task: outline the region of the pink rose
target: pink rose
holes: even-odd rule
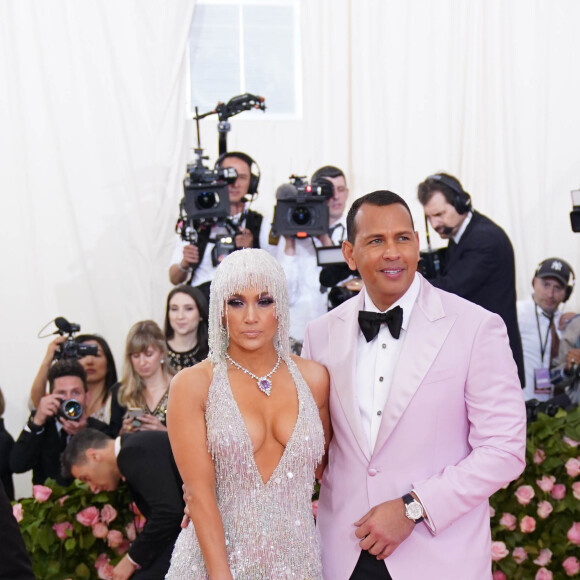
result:
[[[36,501],[41,502],[45,502],[49,498],[52,493],[52,489],[46,486],[40,485],[33,485],[33,496]]]
[[[513,558],[516,563],[519,564],[523,563],[528,557],[527,551],[522,547],[516,547],[513,549],[512,556]]]
[[[504,513],[498,523],[507,529],[507,530],[512,531],[516,530],[517,518],[512,514],[508,513]]]
[[[107,563],[102,566],[98,568],[97,569],[97,574],[99,579],[104,580],[111,580],[113,579],[114,567],[109,563]]]
[[[22,505],[21,503],[17,503],[12,506],[14,518],[15,518],[17,522],[21,522],[23,518],[23,510]]]
[[[546,456],[545,452],[541,449],[536,449],[536,450],[533,457],[533,461],[534,463],[539,465],[540,464],[545,460]]]
[[[107,557],[106,553],[101,553],[96,559],[94,564],[95,568],[97,568],[101,567],[110,562],[109,558]]]
[[[496,570],[493,574],[493,580],[507,580],[506,575],[500,570]]]
[[[130,510],[135,514],[135,518],[134,518],[136,529],[139,533],[142,531],[146,522],[146,518],[143,515],[139,510],[136,504],[134,502],[129,505]]]
[[[569,541],[576,545],[580,545],[580,522],[574,522],[571,528],[568,530],[567,535]]]
[[[565,465],[566,470],[568,474],[572,479],[580,475],[580,461],[576,458],[570,458]]]
[[[494,507],[490,505],[489,508],[490,514],[490,518],[493,518],[495,515],[496,511]]]
[[[553,510],[553,506],[547,501],[541,501],[538,505],[537,513],[538,515],[541,519],[545,519],[551,514]]]
[[[553,476],[548,476],[544,475],[541,480],[537,480],[536,482],[540,489],[545,492],[548,493],[553,489],[555,481],[555,477]]]
[[[566,436],[564,436],[563,439],[563,441],[567,444],[572,447],[576,447],[580,445],[580,442],[574,440]]]
[[[509,550],[506,547],[505,543],[501,541],[493,541],[491,547],[491,555],[493,561],[498,561],[504,558],[509,554]]]
[[[130,544],[129,540],[125,539],[121,542],[121,543],[115,550],[118,555],[121,555],[128,551]]]
[[[530,503],[531,499],[535,496],[535,493],[533,487],[529,485],[523,485],[519,486],[515,493],[516,498],[518,502],[522,505],[526,505]]]
[[[99,521],[99,511],[95,506],[90,506],[79,512],[76,516],[77,521],[83,525],[87,527],[91,527]]]
[[[565,571],[568,576],[572,576],[580,572],[580,563],[576,557],[570,556],[563,561],[562,565]]]
[[[116,509],[110,504],[106,504],[101,511],[101,521],[105,523],[105,524],[109,524],[116,519],[118,514]]]
[[[527,516],[524,516],[520,522],[520,530],[524,533],[531,533],[535,530],[536,526],[536,522],[534,518],[530,516],[526,515]]]
[[[318,517],[317,516],[318,508],[318,500],[314,500],[313,502],[312,500],[312,510],[314,518]]]
[[[101,522],[96,522],[92,527],[92,531],[93,535],[97,538],[103,539],[107,537],[108,533],[108,528],[106,524]]]
[[[578,500],[580,500],[580,482],[575,482],[572,484],[572,488],[573,496]]]
[[[550,563],[552,555],[552,554],[551,550],[547,549],[541,549],[539,554],[537,558],[533,560],[536,565],[540,566],[545,566]]]
[[[66,531],[72,531],[74,526],[69,522],[63,522],[61,523],[57,523],[52,526],[52,528],[55,532],[58,538],[62,540],[66,539],[71,536]]]
[[[121,531],[115,530],[110,530],[107,535],[107,539],[109,547],[114,548],[119,547],[122,543],[124,539]]]
[[[63,506],[65,502],[70,496],[68,495],[64,495],[58,500],[61,507]]]
[[[535,580],[552,580],[553,576],[552,572],[547,569],[542,567],[538,571],[535,576]]]
[[[126,527],[125,529],[126,535],[129,541],[133,542],[136,538],[136,531],[135,526],[133,522],[130,522]]]
[[[566,486],[563,484],[555,484],[551,492],[552,497],[557,500],[561,500],[565,498],[566,492]]]

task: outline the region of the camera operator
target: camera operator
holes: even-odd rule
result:
[[[443,239],[449,239],[442,273],[429,281],[436,287],[456,294],[501,316],[507,328],[510,345],[522,387],[525,382],[522,347],[516,312],[515,262],[513,249],[509,238],[501,228],[487,217],[473,210],[470,195],[465,191],[457,178],[445,173],[439,173],[430,176],[418,186],[418,198],[431,225]]]
[[[48,370],[49,393],[41,398],[37,410],[33,412],[11,451],[10,458],[10,466],[13,472],[22,473],[32,469],[33,473],[32,484],[43,484],[48,477],[52,478],[62,485],[68,485],[73,480],[66,480],[61,476],[60,455],[65,448],[69,437],[89,426],[105,432],[108,426],[100,421],[89,417],[84,412],[87,389],[86,374],[84,369],[78,361],[73,359],[64,359],[54,363]]]
[[[278,254],[278,259],[284,269],[288,283],[291,319],[290,332],[294,350],[299,352],[304,336],[304,329],[308,322],[322,315],[327,311],[328,297],[328,288],[321,285],[319,278],[322,269],[317,262],[316,247],[338,245],[346,238],[346,229],[345,208],[349,193],[343,171],[333,166],[323,166],[312,175],[312,184],[324,178],[333,185],[333,195],[327,202],[329,213],[328,232],[318,237],[297,238],[292,236],[284,236],[286,244],[281,244]]]
[[[216,224],[203,228],[199,231],[197,244],[187,243],[181,239],[177,240],[169,271],[170,280],[174,285],[185,283],[195,286],[211,282],[216,268],[214,252],[216,239],[223,235],[233,235],[235,249],[268,247],[266,228],[262,228],[263,215],[248,208],[249,203],[257,193],[260,176],[258,166],[250,156],[242,152],[227,152],[218,158],[215,168],[234,168],[237,174],[235,181],[228,185],[230,208],[230,217],[222,224]]]
[[[578,404],[580,399],[580,315],[577,315],[569,321],[564,330],[560,341],[558,358],[554,367],[551,373],[552,382],[556,390],[564,389],[573,404]]]

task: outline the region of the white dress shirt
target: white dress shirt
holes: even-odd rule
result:
[[[371,454],[374,449],[383,413],[390,393],[392,380],[405,337],[412,311],[419,293],[421,281],[416,274],[414,280],[404,295],[390,307],[387,311],[399,305],[403,310],[403,319],[401,333],[399,339],[394,339],[391,335],[387,325],[382,323],[378,336],[368,343],[360,330],[357,341],[356,386],[356,395],[362,422],[363,429],[367,436]],[[380,312],[364,289],[364,310],[371,312]]]

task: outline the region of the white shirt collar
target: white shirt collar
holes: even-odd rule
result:
[[[399,305],[403,310],[403,318],[402,327],[405,331],[407,329],[411,314],[419,293],[421,284],[419,276],[415,273],[413,281],[403,296],[390,306],[387,311]],[[371,312],[383,312],[376,307],[365,288],[364,291],[364,310]]]
[[[467,215],[460,227],[458,231],[453,237],[454,243],[458,244],[460,240],[471,220],[473,216],[473,214],[470,210]]]
[[[117,458],[119,454],[121,449],[121,437],[117,437],[114,442],[114,447],[115,455]]]

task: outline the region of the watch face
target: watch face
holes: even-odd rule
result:
[[[406,514],[410,519],[417,520],[423,516],[423,511],[421,506],[418,502],[414,501],[406,506]]]

